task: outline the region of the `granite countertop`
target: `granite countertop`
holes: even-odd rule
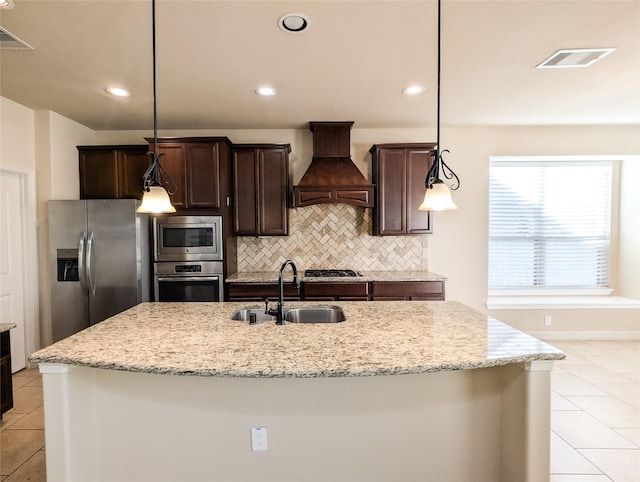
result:
[[[407,374],[488,367],[539,360],[555,360],[565,358],[560,350],[458,302],[452,301],[383,301],[379,302],[333,302],[343,308],[347,321],[330,324],[287,324],[281,327],[270,321],[254,325],[229,319],[235,311],[248,306],[261,307],[265,305],[245,303],[143,303],[31,355],[30,362],[59,363],[125,371],[180,375],[231,377],[340,377]],[[324,303],[290,302],[287,306],[316,306]]]
[[[0,333],[3,333],[12,329],[16,327],[17,325],[13,323],[0,323]]]
[[[309,282],[359,282],[382,281],[442,281],[447,280],[447,277],[434,273],[426,271],[369,271],[361,272],[362,276],[354,277],[304,277],[304,270],[298,270],[300,281]],[[246,272],[234,273],[225,280],[229,283],[278,283],[278,270],[266,272]],[[287,269],[285,272],[285,280],[290,281],[293,277],[291,270]]]

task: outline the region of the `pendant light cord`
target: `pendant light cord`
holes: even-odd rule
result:
[[[436,125],[437,129],[436,148],[436,158],[435,162],[437,163],[439,159],[440,143],[440,99],[441,77],[441,0],[438,0],[437,25],[437,105],[436,103],[437,114]]]
[[[455,183],[451,186],[451,190],[455,190],[459,188],[460,184],[459,178],[443,160],[442,154],[450,151],[446,150],[441,150],[440,141],[440,128],[441,78],[441,0],[438,0],[437,7],[437,90],[436,113],[436,148],[432,151],[433,163],[427,174],[425,181],[425,185],[427,189],[431,188],[433,184],[437,182],[442,183],[440,179],[440,172],[442,166],[442,173],[445,178],[450,180],[455,178]]]
[[[154,134],[154,146],[153,159],[155,163],[158,158],[157,151],[157,109],[156,64],[156,17],[155,0],[152,0],[152,51],[153,85],[153,112]]]
[[[153,152],[148,153],[152,161],[151,165],[145,173],[143,179],[145,191],[149,191],[149,186],[163,186],[163,180],[168,187],[165,188],[170,195],[174,194],[177,190],[177,186],[173,177],[160,163],[160,157],[164,154],[158,154],[157,100],[156,45],[156,1],[152,0],[152,68],[153,90],[153,143],[154,147]]]

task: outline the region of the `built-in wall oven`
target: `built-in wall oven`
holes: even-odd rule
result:
[[[220,301],[224,300],[222,221],[221,216],[169,216],[154,218],[153,224],[154,244],[154,301],[177,301],[181,302],[210,301]]]

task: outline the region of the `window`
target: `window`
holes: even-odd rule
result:
[[[489,290],[580,290],[608,288],[610,229],[613,163],[600,161],[528,160],[510,158],[490,161],[489,236]]]

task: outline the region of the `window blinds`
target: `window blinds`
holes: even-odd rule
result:
[[[612,162],[520,161],[492,161],[490,167],[489,234],[489,289],[607,288],[608,282],[612,170]]]

